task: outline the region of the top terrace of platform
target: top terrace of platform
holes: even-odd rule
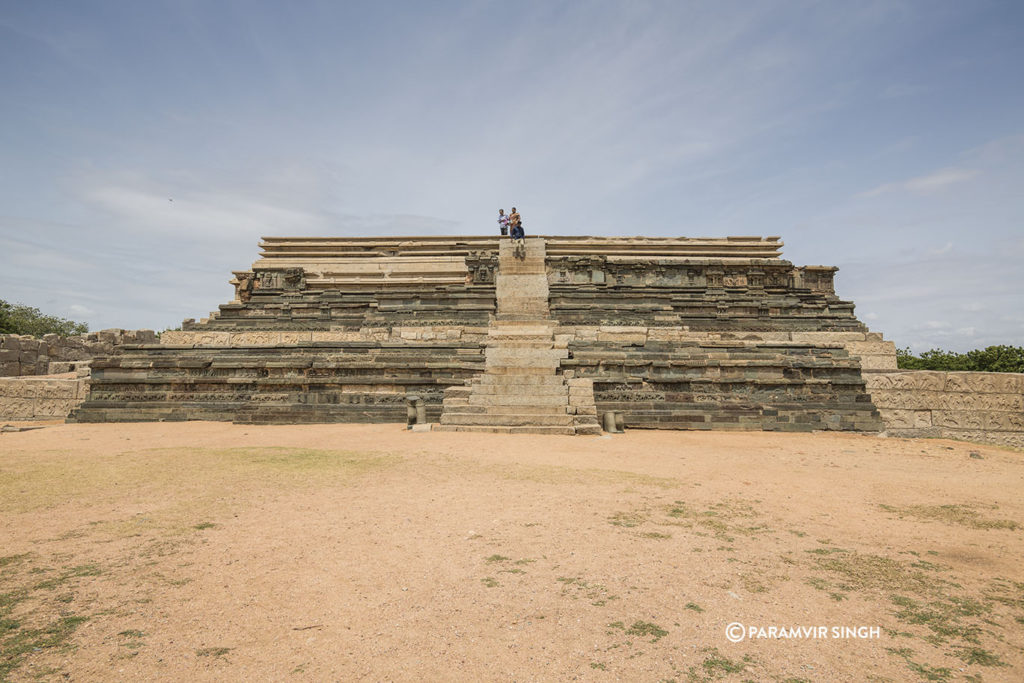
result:
[[[399,236],[395,237],[262,237],[260,245],[263,265],[270,265],[275,261],[347,259],[361,257],[440,257],[464,256],[474,252],[497,251],[500,239],[508,239],[497,236]],[[583,256],[673,258],[778,259],[781,255],[782,240],[777,236],[681,237],[626,237],[529,235],[544,239],[548,257]]]

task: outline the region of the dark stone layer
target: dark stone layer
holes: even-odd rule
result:
[[[122,355],[96,359],[92,366],[92,387],[87,401],[71,415],[70,422],[111,422],[169,420],[209,420],[248,423],[359,422],[406,422],[405,393],[415,393],[425,400],[430,420],[438,421],[445,387],[458,385],[483,370],[484,356],[480,344],[441,344],[426,346],[332,342],[301,345],[282,345],[259,347],[183,348],[155,345],[125,347]]]
[[[626,426],[634,428],[793,431],[830,430],[880,431],[883,426],[861,376],[859,364],[841,348],[811,345],[754,343],[688,343],[673,345],[652,342],[640,347],[595,343],[569,345],[572,357],[563,362],[563,368],[575,370],[576,377],[593,379],[595,401],[599,415],[611,410],[624,412]]]

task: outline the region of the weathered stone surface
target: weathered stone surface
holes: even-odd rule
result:
[[[956,438],[1017,447],[1024,439],[1024,374],[914,371],[898,371],[883,373],[865,373],[867,387],[886,424],[887,432],[897,436],[907,436]]]
[[[88,379],[61,379],[42,377],[20,377],[18,378],[0,378],[0,419],[25,420],[63,418],[84,400]]]

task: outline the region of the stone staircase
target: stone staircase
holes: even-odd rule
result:
[[[496,280],[497,314],[488,331],[485,354],[485,372],[463,386],[448,387],[445,393],[439,431],[477,431],[510,433],[577,434],[599,434],[591,380],[566,378],[560,371],[561,361],[569,356],[567,345],[556,343],[554,332],[558,324],[548,317],[548,286],[545,261],[545,244],[542,238],[526,239],[524,258],[516,257],[512,240],[503,240],[499,246],[499,266]]]

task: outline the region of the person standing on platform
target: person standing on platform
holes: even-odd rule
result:
[[[504,209],[499,209],[498,223],[501,236],[507,236],[509,233],[509,229],[510,225],[509,216],[505,215]]]
[[[521,217],[516,208],[512,206],[512,211],[509,216],[509,220],[511,228],[511,237],[515,245],[515,256],[521,259],[525,259],[525,234],[522,223]]]

